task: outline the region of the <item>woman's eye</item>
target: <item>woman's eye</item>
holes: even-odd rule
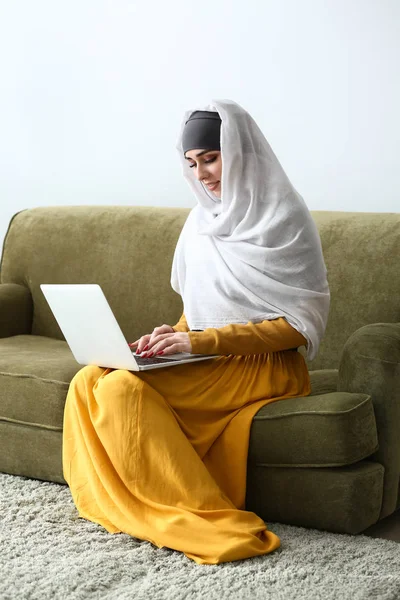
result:
[[[207,163],[211,163],[215,161],[217,157],[215,156],[208,160],[205,160],[204,163],[209,164]],[[189,167],[192,168],[195,166],[195,163],[191,164],[190,163]]]

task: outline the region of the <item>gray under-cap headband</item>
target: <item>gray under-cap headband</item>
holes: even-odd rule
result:
[[[184,127],[182,138],[182,143],[183,153],[193,149],[197,149],[220,150],[220,137],[221,119],[218,112],[204,111],[196,111],[191,114]]]

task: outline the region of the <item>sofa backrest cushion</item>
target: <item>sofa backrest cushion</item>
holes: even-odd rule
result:
[[[23,211],[14,216],[5,239],[1,267],[1,283],[20,283],[31,290],[34,306],[32,333],[59,339],[63,337],[39,287],[40,283],[98,283],[102,288],[127,339],[132,341],[162,323],[175,324],[183,310],[181,299],[170,287],[171,264],[176,243],[190,209],[135,206],[64,206],[37,208]],[[355,330],[370,322],[400,322],[400,284],[399,269],[400,243],[400,213],[362,213],[311,211],[320,233],[331,292],[331,307],[327,330],[316,359],[309,365],[311,369],[337,368],[344,343]]]
[[[188,209],[111,206],[67,206],[61,207],[36,208],[20,212],[12,221],[5,240],[1,270],[1,282],[13,282],[22,284],[30,288],[34,306],[32,334],[64,339],[39,286],[43,283],[99,283],[127,339],[132,342],[137,336],[151,331],[156,325],[178,320],[183,310],[180,296],[173,291],[170,285],[170,272],[174,249],[181,229],[188,213]]]
[[[400,247],[400,213],[368,213],[317,211],[311,211],[320,233],[331,293],[331,304],[327,328],[317,357],[311,364],[313,369],[338,368],[340,357],[344,344],[353,332],[366,324],[382,322],[400,322],[400,271],[399,267]]]

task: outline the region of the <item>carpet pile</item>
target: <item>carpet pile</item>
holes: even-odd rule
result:
[[[166,548],[159,549],[147,542],[122,534],[110,535],[100,526],[79,518],[67,486],[20,477],[0,474],[0,535],[1,542],[0,565],[0,600],[85,600],[89,599],[120,600],[246,600],[362,600],[366,599],[395,600],[400,599],[400,543],[361,536],[342,535],[269,522],[267,526],[281,538],[281,548],[272,554],[220,565],[198,565],[179,552]]]

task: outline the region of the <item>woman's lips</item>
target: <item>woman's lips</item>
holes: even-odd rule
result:
[[[211,184],[207,184],[207,186],[211,191],[215,190],[218,186],[219,184],[219,180],[218,182]]]

